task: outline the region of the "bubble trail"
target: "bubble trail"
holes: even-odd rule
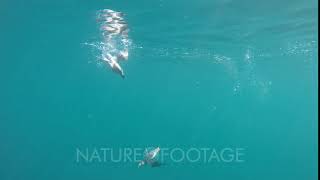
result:
[[[121,66],[120,67],[120,62],[127,61],[129,56],[129,47],[131,43],[128,35],[129,31],[128,25],[124,18],[125,14],[121,12],[108,9],[104,9],[97,12],[97,20],[99,24],[99,29],[101,33],[102,37],[102,41],[100,44],[99,50],[101,51],[101,58],[103,61],[108,63],[111,68],[115,73],[120,74],[123,78],[125,77],[124,72]]]

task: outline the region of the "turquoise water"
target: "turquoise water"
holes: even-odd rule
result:
[[[33,0],[29,1],[15,0],[0,1],[1,38],[0,49],[0,163],[0,180],[23,179],[154,179],[291,179],[317,179],[318,147],[317,139],[318,76],[318,2],[314,0],[256,1],[211,0],[188,1],[177,0],[93,1],[58,0],[54,1]],[[132,147],[211,147],[215,148],[238,147],[245,149],[244,163],[173,163],[166,161],[164,166],[138,168],[135,162],[108,163],[94,162],[90,163],[76,162],[76,149],[107,147],[115,148]],[[106,8],[124,12],[130,28],[129,36],[132,42],[129,59],[123,66],[127,77],[123,79],[97,60],[99,52],[83,44],[89,42],[99,42],[101,38],[96,19],[96,11]]]

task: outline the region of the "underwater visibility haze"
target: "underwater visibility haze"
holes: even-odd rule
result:
[[[278,1],[230,0],[91,0],[29,0],[2,0],[0,4],[0,83],[0,180],[44,180],[71,179],[120,180],[137,179],[141,180],[190,179],[234,179],[317,180],[318,174],[318,0],[282,0]],[[144,156],[134,160],[119,155],[130,152],[129,156],[137,154],[131,149],[145,149]],[[171,156],[159,157],[170,151],[185,153],[185,159],[178,161]],[[114,154],[104,154],[103,148],[113,149]],[[211,150],[206,157],[202,149]],[[116,156],[117,160],[110,160],[110,156]],[[198,154],[201,158],[195,159]]]

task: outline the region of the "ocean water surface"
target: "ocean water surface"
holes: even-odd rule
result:
[[[318,2],[314,0],[255,1],[251,0],[200,0],[194,1],[172,0],[88,0],[29,0],[5,0],[0,2],[1,37],[0,50],[0,180],[89,179],[140,179],[185,179],[266,179],[289,180],[302,179],[315,180],[318,176],[318,15]],[[167,157],[161,166],[152,168],[147,166],[138,168],[138,162],[128,161],[115,162],[94,160],[89,162],[84,160],[77,161],[77,150],[91,154],[95,149],[104,148],[120,149],[127,148],[145,148],[157,147],[164,148],[213,148],[220,152],[223,148],[242,149],[242,161],[223,162],[185,161],[178,163]],[[97,13],[103,9],[110,9],[124,13],[129,29],[127,46],[129,53],[128,61],[121,64],[126,75],[124,79],[112,71],[108,65],[101,60],[101,50],[101,43],[106,41],[101,33]]]

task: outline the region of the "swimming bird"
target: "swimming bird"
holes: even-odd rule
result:
[[[155,148],[155,149],[151,151],[146,153],[144,159],[139,162],[138,167],[140,167],[146,164],[148,164],[152,166],[154,165],[152,164],[158,164],[157,160],[156,162],[156,157],[159,153],[160,151],[160,147],[159,147]]]
[[[103,54],[102,57],[103,55],[102,59],[108,63],[113,71],[114,72],[118,74],[123,78],[125,78],[125,76],[124,72],[121,67],[117,61],[117,58],[108,53],[106,58]]]

